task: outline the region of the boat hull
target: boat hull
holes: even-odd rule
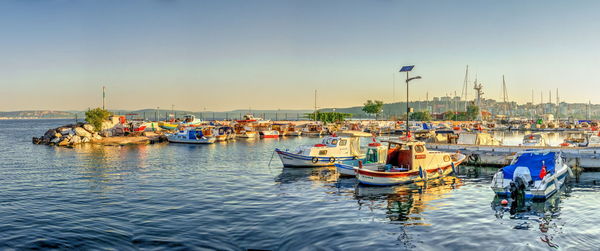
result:
[[[268,131],[261,131],[260,133],[260,137],[263,138],[279,138],[280,135],[278,131],[272,130]]]
[[[236,133],[236,137],[241,138],[255,138],[259,135],[258,134],[257,132],[245,132],[237,134]]]
[[[215,142],[216,140],[216,138],[215,137],[211,137],[200,139],[193,139],[195,140],[189,139],[184,139],[173,137],[167,137],[168,141],[171,143],[176,143],[195,144],[211,144]]]
[[[378,172],[370,170],[364,169],[356,169],[356,177],[359,181],[359,182],[367,185],[384,186],[390,186],[395,185],[406,184],[423,181],[441,178],[447,176],[453,172],[452,164],[447,166],[434,169],[428,169],[421,171],[393,172]],[[424,172],[424,175],[420,174]]]
[[[355,156],[326,156],[320,157],[295,154],[289,152],[276,149],[276,152],[280,158],[284,167],[312,167],[331,166],[342,161],[346,161],[355,159]]]

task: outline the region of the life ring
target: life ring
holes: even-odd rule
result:
[[[474,162],[479,162],[479,155],[477,154],[473,154],[468,157],[469,159],[469,161]]]
[[[318,162],[318,158],[317,157],[313,157],[312,159],[312,163],[317,163]]]
[[[334,163],[336,160],[336,158],[334,157],[330,157],[329,160],[330,163]]]
[[[445,155],[443,158],[443,159],[445,162],[449,162],[450,160],[450,156],[449,155]]]

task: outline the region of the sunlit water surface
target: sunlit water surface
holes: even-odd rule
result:
[[[231,250],[260,249],[297,250],[329,249],[352,250],[397,249],[435,250],[460,249],[504,250],[519,249],[598,249],[600,245],[600,189],[598,173],[585,173],[562,194],[545,203],[528,204],[529,211],[512,216],[499,205],[488,185],[495,168],[462,167],[458,176],[424,184],[389,187],[359,187],[355,179],[339,178],[333,168],[297,169],[283,168],[276,156],[269,165],[274,147],[292,148],[300,144],[315,144],[319,139],[306,137],[262,140],[248,140],[210,145],[192,145],[162,144],[142,146],[106,147],[87,145],[71,149],[30,144],[31,137],[41,135],[48,129],[70,122],[62,120],[22,120],[18,121],[0,121],[0,182],[0,248],[28,249],[33,248],[96,249],[132,250],[141,249],[208,249]],[[510,140],[519,140],[523,135],[513,135]]]

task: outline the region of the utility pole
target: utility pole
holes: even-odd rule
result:
[[[105,110],[105,88],[106,90],[105,86],[102,86],[102,109]]]
[[[315,122],[317,120],[316,116],[317,108],[317,91],[315,88],[314,97],[314,110],[313,114],[314,118],[313,118]]]

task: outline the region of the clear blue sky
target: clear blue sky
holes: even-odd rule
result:
[[[411,97],[424,100],[427,90],[430,97],[461,91],[465,65],[470,65],[472,80],[476,74],[483,84],[486,98],[500,99],[502,74],[506,76],[510,100],[529,102],[533,88],[538,103],[541,90],[547,100],[549,90],[560,89],[562,101],[600,103],[600,76],[596,74],[600,57],[600,1],[310,1],[94,1],[7,1],[0,1],[0,91],[0,110],[44,109],[71,110],[99,106],[101,85],[108,87],[108,108],[113,109],[130,109],[174,106],[179,109],[221,111],[238,108],[269,109],[312,108],[314,88],[319,90],[319,107],[344,107],[362,104],[367,99],[381,99],[388,103],[394,98],[392,83],[396,73],[396,100],[405,100],[405,87],[396,71],[404,64],[416,64],[414,73],[423,76],[412,86]]]

